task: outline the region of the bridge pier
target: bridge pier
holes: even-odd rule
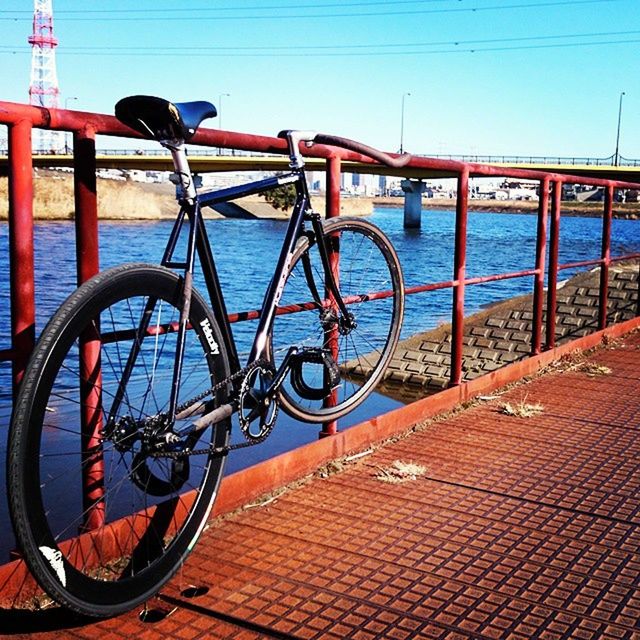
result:
[[[405,194],[404,199],[404,228],[420,228],[421,224],[422,196],[427,185],[421,180],[404,179],[401,183],[401,187]]]

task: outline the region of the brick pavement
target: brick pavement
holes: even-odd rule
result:
[[[142,622],[137,611],[111,620],[96,622],[78,621],[55,609],[37,613],[0,610],[0,632],[38,632],[37,638],[209,638],[402,639],[425,638],[623,638],[640,640],[640,334],[636,332],[587,357],[611,371],[592,376],[570,359],[563,367],[442,418],[430,421],[363,456],[331,465],[271,500],[212,521],[183,570],[149,607],[169,614],[155,622]],[[377,477],[397,459],[422,465],[426,473],[404,483],[390,484]],[[527,418],[503,415],[501,408],[505,402],[543,405],[539,415]]]

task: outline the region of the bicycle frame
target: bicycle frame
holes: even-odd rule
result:
[[[194,259],[194,249],[201,264],[212,310],[224,337],[226,347],[230,357],[232,371],[237,371],[240,367],[240,362],[230,325],[213,255],[213,251],[206,230],[201,208],[255,194],[273,190],[285,184],[295,184],[297,195],[292,215],[287,228],[274,274],[264,297],[261,308],[260,319],[249,358],[250,363],[265,356],[268,333],[271,327],[291,257],[301,233],[304,216],[309,207],[309,200],[303,171],[296,171],[287,174],[241,185],[236,187],[209,192],[199,195],[193,203],[184,203],[174,226],[161,264],[170,268],[184,268],[185,283],[193,269]],[[175,262],[172,257],[186,217],[188,221],[190,238],[185,262]]]
[[[229,358],[232,375],[242,368],[229,321],[225,303],[201,209],[203,207],[273,190],[283,185],[294,184],[296,189],[296,199],[273,275],[262,302],[259,321],[247,365],[268,358],[269,335],[298,240],[304,233],[304,220],[310,221],[316,238],[327,280],[326,285],[345,315],[346,308],[342,300],[330,266],[326,248],[322,239],[322,227],[319,215],[310,215],[310,199],[303,166],[295,166],[292,161],[292,170],[285,174],[233,187],[185,197],[181,202],[181,208],[173,228],[161,262],[164,267],[184,270],[183,310],[181,315],[169,412],[172,419],[175,415],[189,308],[195,259],[196,254],[201,264],[212,310],[222,334]],[[188,241],[185,261],[174,261],[176,246],[185,224],[185,218],[188,222]],[[311,274],[307,273],[311,294],[317,304],[322,305]],[[180,157],[175,163],[177,169],[181,167],[180,176],[191,175]],[[190,183],[183,184],[184,192],[191,187]]]
[[[295,184],[296,199],[273,276],[263,299],[257,329],[246,367],[258,361],[269,361],[269,336],[298,240],[305,234],[304,221],[310,221],[313,229],[311,237],[315,238],[325,274],[325,291],[346,319],[349,315],[336,282],[328,251],[324,241],[320,216],[311,211],[303,159],[299,152],[297,136],[306,132],[293,132],[289,138],[291,170],[286,174],[248,183],[234,187],[197,194],[189,167],[184,146],[180,141],[167,141],[162,144],[172,152],[177,177],[182,190],[181,207],[173,227],[161,261],[162,266],[183,271],[184,282],[170,399],[167,414],[169,426],[175,422],[193,283],[193,277],[196,254],[200,261],[214,317],[220,329],[228,357],[232,376],[242,368],[228,317],[225,303],[201,209],[203,207],[273,190],[286,184]],[[108,425],[117,413],[144,334],[156,300],[152,299],[148,302],[117,391],[109,413]],[[185,218],[188,222],[188,240],[185,259],[179,262],[173,258],[185,224]],[[305,263],[305,275],[313,301],[320,309],[323,304],[308,263]],[[271,394],[282,383],[288,367],[286,359],[269,389]],[[218,346],[212,341],[212,350]]]

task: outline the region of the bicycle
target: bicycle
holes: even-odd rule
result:
[[[11,518],[22,555],[41,587],[59,604],[88,616],[111,616],[130,609],[153,596],[177,572],[205,526],[218,489],[226,456],[232,449],[261,443],[273,429],[279,407],[298,420],[317,424],[340,418],[362,402],[382,377],[398,341],[404,308],[404,287],[399,260],[389,240],[369,221],[352,218],[322,219],[311,207],[300,144],[324,144],[348,148],[395,167],[407,163],[408,156],[392,157],[354,141],[311,132],[283,131],[290,155],[290,171],[243,185],[197,194],[184,146],[204,120],[217,114],[209,102],[174,103],[150,96],[131,96],[116,104],[117,119],[171,151],[181,205],[159,266],[141,263],[120,265],[96,275],[71,294],[44,328],[27,368],[15,404],[8,445],[8,487]],[[201,208],[285,186],[293,185],[297,195],[273,277],[265,295],[251,352],[244,367],[236,349]],[[196,255],[203,271],[209,304],[193,285]],[[236,414],[244,442],[230,445],[231,415]]]

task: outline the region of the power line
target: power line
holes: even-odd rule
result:
[[[148,9],[93,9],[71,10],[57,10],[56,15],[114,14],[161,13],[208,12],[231,11],[279,10],[291,8],[291,4],[284,5],[280,4],[274,5],[263,4],[259,5],[240,6],[236,5],[224,7],[219,6],[183,7],[177,8],[173,7]],[[363,0],[354,2],[322,3],[314,2],[310,4],[296,4],[296,9],[343,8],[362,6],[407,5],[460,2],[464,0]],[[0,14],[4,13],[32,15],[30,11],[22,10],[0,10]]]
[[[434,55],[458,53],[506,52],[510,51],[563,48],[572,48],[596,46],[636,44],[640,41],[640,37],[635,39],[613,40],[586,42],[564,42],[548,44],[484,47],[459,47],[448,49],[441,49],[426,51],[408,49],[403,51],[371,52],[317,52],[291,53],[283,52],[279,53],[257,52],[252,53],[216,52],[197,50],[151,51],[116,51],[112,48],[103,51],[93,50],[84,50],[76,51],[70,50],[60,51],[58,55],[70,55],[119,57],[189,57],[212,58],[221,57],[248,58],[255,57],[266,58],[304,57],[367,57],[421,55]],[[16,54],[22,51],[0,46],[0,54]]]
[[[542,2],[528,2],[505,5],[505,4],[483,7],[466,7],[431,9],[420,9],[405,11],[365,11],[346,13],[321,13],[285,14],[281,13],[266,15],[241,15],[216,16],[209,15],[187,16],[183,14],[187,11],[191,12],[197,11],[201,14],[206,11],[222,11],[218,8],[186,9],[171,17],[171,21],[223,21],[246,20],[321,19],[347,18],[358,17],[403,16],[410,16],[431,14],[492,12],[528,8],[541,8],[576,5],[597,4],[619,2],[623,0],[546,0]],[[101,22],[158,21],[164,21],[168,19],[166,15],[156,16],[154,12],[167,13],[166,9],[143,11],[134,17],[100,17]],[[94,17],[89,16],[90,11],[84,12],[77,17],[56,17],[56,21],[95,21]],[[353,5],[333,4],[325,6],[341,9],[364,5],[370,6],[370,3],[358,3]],[[291,7],[287,5],[271,5],[269,10],[283,11]],[[16,18],[4,17],[0,16],[0,20],[16,20]],[[237,7],[226,11],[238,11]],[[133,10],[121,10],[122,13]],[[315,9],[316,5],[308,7]]]
[[[90,46],[66,47],[64,51],[69,54],[98,55],[134,55],[138,56],[153,55],[189,55],[200,54],[204,56],[224,55],[225,57],[247,55],[274,56],[289,55],[310,55],[327,56],[338,55],[347,56],[356,55],[363,56],[432,53],[442,53],[447,51],[415,51],[417,47],[429,47],[452,46],[457,48],[450,51],[472,51],[495,50],[481,45],[493,45],[558,40],[562,41],[537,46],[537,48],[581,46],[604,44],[620,44],[636,42],[635,39],[577,42],[568,42],[581,38],[606,38],[639,35],[640,30],[579,33],[500,38],[457,40],[371,44],[317,45],[232,46],[174,46],[148,47],[138,46],[108,47]],[[28,49],[25,47],[13,47],[9,45],[0,45],[0,53],[17,53]],[[483,48],[464,49],[465,45],[478,45]],[[499,50],[517,49],[524,48],[520,47],[503,47]],[[397,49],[406,49],[398,52]]]

